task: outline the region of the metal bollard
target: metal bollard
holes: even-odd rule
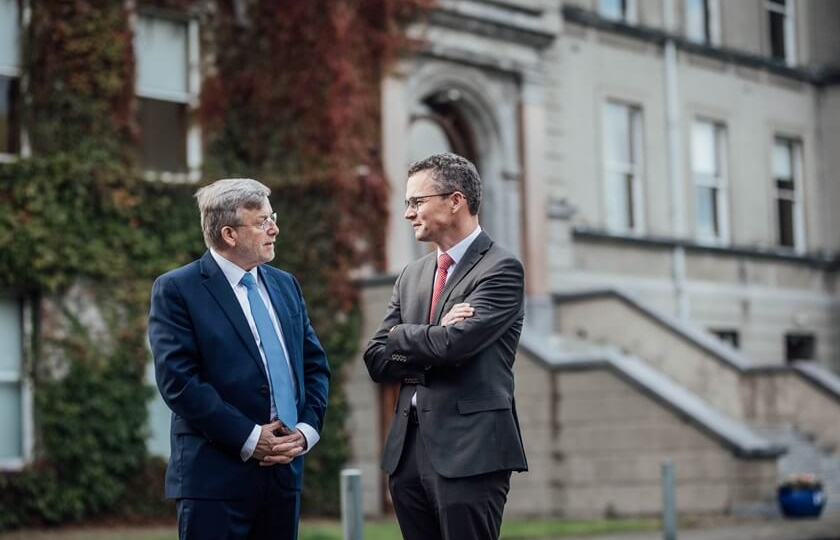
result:
[[[661,483],[662,481],[663,529],[663,536],[664,540],[677,540],[677,516],[676,501],[675,478],[674,466],[670,460],[665,460],[661,465],[662,474]]]
[[[363,540],[363,515],[361,473],[360,469],[346,469],[341,471],[341,508],[343,540]]]

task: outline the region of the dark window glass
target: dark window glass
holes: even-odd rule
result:
[[[794,247],[794,218],[793,201],[782,199],[777,199],[778,208],[779,244],[785,247]]]
[[[140,158],[144,169],[156,171],[187,172],[186,146],[187,136],[187,108],[186,104],[151,99],[141,98],[139,106],[139,122],[141,130],[140,145]]]
[[[771,51],[771,57],[777,59],[782,60],[786,60],[785,47],[785,14],[770,11],[768,12],[769,18],[770,41]]]
[[[20,95],[19,92],[19,79],[15,78],[0,76],[0,153],[14,154],[18,154],[20,150],[20,125],[18,112]]]
[[[734,330],[711,330],[711,333],[715,335],[719,339],[723,342],[727,343],[734,348],[738,349],[739,345],[739,335],[738,331]]]
[[[813,334],[795,333],[785,335],[786,359],[788,363],[800,360],[814,360],[816,357],[816,339]]]

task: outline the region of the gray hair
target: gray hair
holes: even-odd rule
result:
[[[480,208],[482,189],[480,177],[474,165],[464,157],[451,153],[440,153],[415,162],[410,165],[407,175],[412,177],[415,173],[428,170],[432,172],[431,180],[437,185],[441,192],[456,191],[463,193],[467,200],[470,214],[477,215]]]
[[[267,186],[255,180],[246,178],[229,178],[216,181],[197,190],[195,194],[201,217],[201,225],[205,242],[208,248],[224,248],[221,232],[223,227],[241,225],[239,209],[261,209],[271,191]]]

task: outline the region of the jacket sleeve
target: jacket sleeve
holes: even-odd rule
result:
[[[462,301],[470,304],[474,309],[474,315],[457,324],[446,326],[419,324],[398,324],[386,337],[383,348],[385,357],[394,356],[404,358],[404,362],[410,365],[429,366],[454,366],[462,364],[496,341],[516,323],[523,314],[524,274],[521,263],[512,256],[503,260],[484,275]]]
[[[386,351],[388,340],[393,328],[402,322],[400,307],[400,285],[405,273],[404,269],[395,283],[383,322],[377,331],[368,343],[364,355],[364,360],[372,380],[378,383],[392,383],[425,384],[425,368],[407,364],[400,355],[393,355]]]
[[[212,385],[204,381],[200,375],[200,358],[193,323],[185,302],[173,278],[163,275],[155,281],[152,290],[148,333],[155,364],[155,377],[162,398],[174,413],[202,432],[211,441],[217,444],[236,457],[256,424],[235,407],[224,401]]]
[[[328,401],[330,375],[330,371],[326,354],[312,326],[309,318],[305,300],[298,281],[292,277],[296,289],[301,310],[303,329],[303,375],[305,399],[305,405],[299,415],[298,421],[310,425],[320,433],[322,429]]]

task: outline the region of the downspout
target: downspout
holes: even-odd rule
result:
[[[685,197],[683,189],[680,103],[678,81],[677,50],[673,36],[677,28],[675,17],[674,0],[663,0],[665,33],[664,50],[664,72],[666,111],[667,167],[670,189],[670,203],[669,214],[672,234],[675,239],[682,239],[686,237],[683,201]],[[674,290],[677,316],[683,320],[688,320],[690,308],[688,296],[685,287],[685,248],[680,245],[675,245],[672,250],[671,271]]]

